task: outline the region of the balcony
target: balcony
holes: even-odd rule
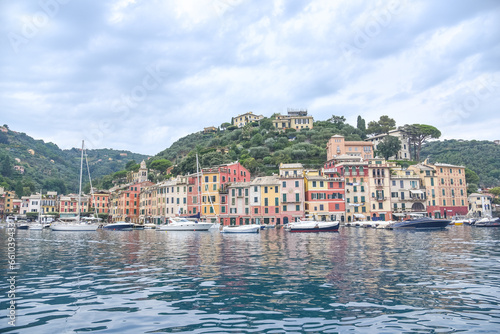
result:
[[[378,196],[376,197],[372,197],[373,200],[380,201],[384,201],[388,199],[389,198],[385,197]]]

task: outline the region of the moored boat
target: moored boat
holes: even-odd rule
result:
[[[178,217],[174,218],[170,218],[168,224],[158,225],[156,229],[158,231],[207,231],[214,225],[211,223],[203,222],[199,222],[196,220],[190,220],[186,218]]]
[[[442,229],[449,225],[450,220],[438,219],[429,218],[425,217],[420,218],[405,220],[393,223],[392,226],[393,229]]]
[[[500,227],[500,219],[498,218],[493,218],[485,217],[475,222],[474,226],[481,227]]]
[[[249,225],[229,226],[225,226],[223,227],[221,232],[224,233],[257,233],[261,230],[261,225],[257,224],[249,224]]]
[[[119,221],[114,223],[108,224],[104,226],[103,225],[103,229],[108,230],[112,230],[129,231],[133,229],[135,224],[123,221]]]
[[[51,224],[50,229],[53,231],[95,231],[99,228],[98,224],[89,223],[84,221],[72,222],[68,223],[66,222],[58,221],[58,222]]]
[[[301,221],[290,223],[288,226],[288,230],[291,232],[337,232],[339,228],[340,223],[337,221],[328,222],[324,221],[305,221],[299,220]]]

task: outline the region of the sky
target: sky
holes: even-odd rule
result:
[[[55,144],[64,149],[78,147],[83,139],[89,149],[112,148],[153,155],[163,150],[180,138],[209,126],[218,126],[236,116],[250,111],[268,117],[275,113],[286,114],[288,108],[305,109],[317,120],[326,120],[333,115],[345,116],[348,123],[355,126],[359,114],[368,122],[388,114],[399,125],[418,123],[433,125],[443,133],[441,139],[499,140],[500,117],[500,1],[474,0],[385,1],[329,0],[164,0],[26,0],[24,1],[0,1],[0,124],[7,124],[9,128]]]

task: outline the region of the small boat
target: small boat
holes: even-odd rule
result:
[[[144,224],[144,229],[156,229],[157,225],[152,223],[148,223]]]
[[[158,225],[156,229],[158,231],[208,231],[213,225],[213,223],[203,222],[199,222],[196,220],[190,220],[186,218],[180,217],[170,218],[168,224]]]
[[[129,223],[124,221],[121,221],[109,224],[103,226],[103,229],[108,230],[114,230],[127,231],[131,231],[134,227],[135,224],[133,223]]]
[[[325,221],[316,221],[308,220],[304,221],[300,220],[298,222],[288,223],[288,230],[291,232],[337,232],[339,228],[340,223],[337,221],[333,221],[329,222]]]
[[[262,227],[258,224],[249,224],[249,225],[229,226],[225,226],[223,227],[221,232],[224,233],[258,233]]]
[[[425,217],[410,219],[392,223],[392,229],[442,229],[449,225],[450,220],[438,219],[429,218]]]
[[[49,228],[50,226],[50,224],[48,223],[37,223],[33,224],[30,224],[29,227],[30,230],[43,230],[45,228]]]
[[[16,228],[22,230],[27,230],[29,229],[29,225],[26,221],[22,222],[24,221],[20,221],[16,224]]]
[[[478,227],[499,227],[500,225],[500,219],[498,218],[490,218],[486,217],[476,221],[474,225]]]
[[[394,221],[376,221],[376,224],[374,226],[375,228],[380,229],[387,229],[391,228],[394,223]]]

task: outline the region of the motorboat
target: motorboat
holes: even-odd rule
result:
[[[500,225],[500,219],[498,218],[492,218],[486,217],[476,221],[474,225],[478,227],[499,227]]]
[[[199,222],[196,220],[190,220],[186,218],[180,217],[176,217],[174,218],[170,218],[168,224],[158,225],[156,229],[158,231],[208,231],[213,225],[213,223],[203,222]]]
[[[114,223],[108,224],[104,226],[103,227],[104,230],[112,230],[129,231],[133,229],[135,224],[123,221],[119,221]]]
[[[425,217],[411,219],[395,222],[391,225],[393,229],[442,229],[450,224],[450,220],[440,219],[436,219]]]
[[[50,224],[48,223],[33,223],[35,224],[30,224],[29,227],[30,230],[43,230],[45,228],[49,228],[50,226]]]
[[[152,223],[145,223],[144,225],[144,229],[156,229],[157,225]]]
[[[247,224],[249,225],[229,226],[225,226],[223,227],[221,232],[224,233],[259,233],[260,229],[261,229],[261,225],[257,224]]]
[[[337,221],[324,221],[302,220],[298,220],[300,221],[289,223],[288,226],[288,230],[291,232],[337,232],[339,228],[340,223]]]
[[[391,228],[394,223],[394,221],[376,221],[374,225],[375,228],[380,229],[387,229]]]
[[[100,224],[90,223],[85,221],[67,222],[57,221],[57,222],[50,225],[50,229],[53,231],[95,231],[99,228]]]

